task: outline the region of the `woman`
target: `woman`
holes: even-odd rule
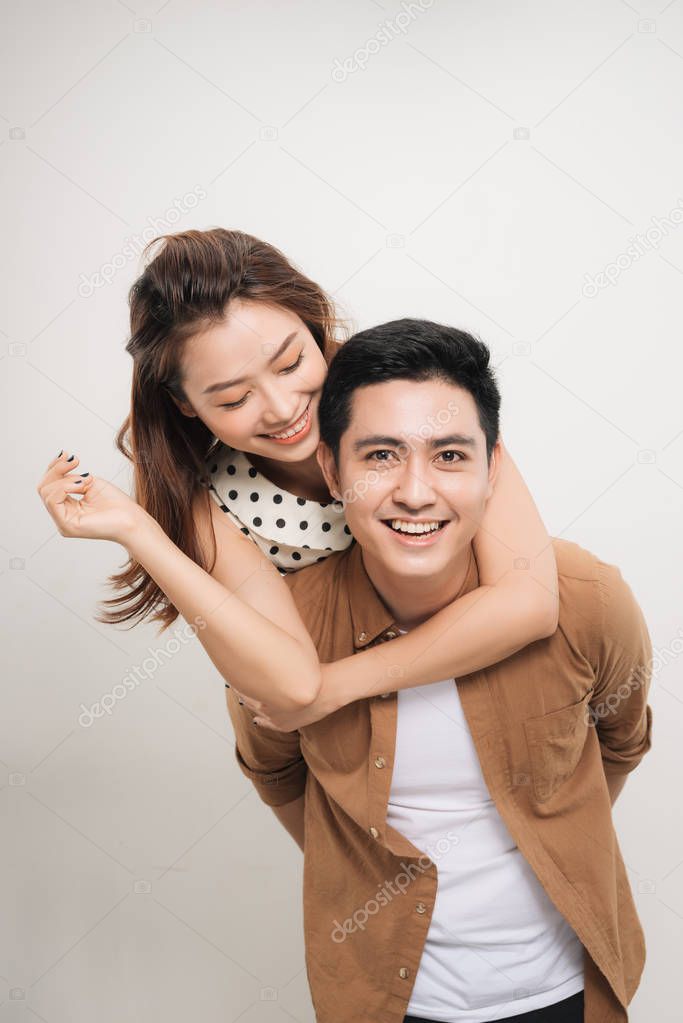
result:
[[[62,535],[116,540],[128,550],[129,564],[111,580],[119,592],[99,620],[112,623],[150,619],[169,626],[177,616],[200,623],[197,634],[219,672],[279,727],[300,727],[356,699],[467,674],[496,662],[555,630],[558,618],[557,577],[553,549],[533,502],[509,455],[504,453],[496,484],[474,544],[482,584],[391,644],[391,668],[375,647],[342,661],[322,666],[281,575],[344,549],[353,540],[341,514],[346,495],[330,495],[315,455],[318,444],[317,406],[339,326],[331,300],[275,248],[241,232],[216,229],[168,236],[131,290],[131,337],[127,349],[134,359],[131,410],[117,437],[118,446],[135,464],[135,501],[107,481],[76,472],[78,457],[63,451],[49,466],[38,490]],[[514,571],[520,556],[527,571]]]

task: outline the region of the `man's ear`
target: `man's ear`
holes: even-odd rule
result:
[[[316,454],[317,460],[323,474],[329,490],[334,498],[341,499],[340,491],[341,487],[337,468],[333,453],[326,443],[320,440]]]
[[[188,402],[179,399],[168,390],[169,395],[182,414],[190,418],[196,418],[197,414]]]
[[[495,486],[496,480],[500,471],[501,461],[504,456],[504,450],[500,434],[495,443],[491,453],[491,457],[489,461],[488,476],[488,484],[486,497],[487,501],[491,496]]]

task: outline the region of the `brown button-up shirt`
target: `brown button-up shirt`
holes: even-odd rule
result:
[[[594,1023],[623,1023],[645,962],[644,938],[613,825],[606,776],[630,773],[650,747],[652,718],[647,699],[652,662],[650,639],[641,610],[618,569],[570,541],[554,540],[561,589],[558,631],[492,667],[458,678],[455,683],[490,795],[506,827],[555,906],[573,928],[584,948],[585,1020]],[[299,732],[279,733],[253,725],[253,714],[228,691],[239,766],[269,806],[279,806],[305,795],[304,921],[307,974],[318,1023],[403,1023],[430,924],[437,888],[437,865],[386,822],[396,738],[397,694],[358,700]],[[286,578],[323,662],[341,659],[374,643],[394,639],[399,630],[365,572],[361,550],[355,542],[348,550]],[[479,585],[473,552],[461,594]]]

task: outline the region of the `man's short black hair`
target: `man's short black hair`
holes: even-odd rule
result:
[[[461,387],[470,393],[477,407],[480,425],[485,435],[488,461],[498,436],[499,430],[500,393],[490,363],[490,352],[485,344],[470,334],[452,327],[425,320],[404,318],[379,325],[357,333],[342,345],[332,361],[322,392],[319,408],[320,434],[338,462],[341,438],[349,426],[352,399],[355,392],[363,387],[395,380],[409,380],[420,382],[436,379]]]

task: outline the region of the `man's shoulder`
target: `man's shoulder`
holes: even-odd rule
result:
[[[602,559],[598,555],[574,542],[552,537],[557,564],[560,600],[560,628],[567,634],[573,634],[582,647],[585,643],[598,647],[612,639],[624,644],[635,629],[640,633],[643,623],[643,615],[630,586],[618,566]]]

